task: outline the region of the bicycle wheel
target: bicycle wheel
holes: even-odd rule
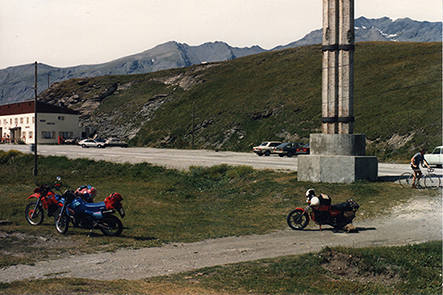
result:
[[[441,179],[437,175],[429,174],[425,176],[424,177],[424,186],[429,189],[437,189],[440,187],[441,183]]]
[[[401,175],[399,179],[399,184],[404,188],[411,188],[413,184],[413,174],[410,172],[406,172],[402,174]]]

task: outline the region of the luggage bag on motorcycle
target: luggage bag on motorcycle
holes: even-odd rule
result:
[[[329,210],[331,206],[331,199],[328,195],[324,194],[320,194],[318,198],[319,198],[320,202],[320,204],[317,210],[320,211],[329,211]]]
[[[122,196],[118,193],[113,193],[107,197],[106,198],[104,201],[105,205],[106,205],[106,209],[119,209],[121,206],[120,202],[122,201]]]
[[[328,195],[324,194],[320,194],[318,198],[320,202],[320,203],[315,209],[313,206],[313,214],[311,214],[311,218],[317,223],[322,224],[327,224],[329,220],[330,216],[329,211],[331,207],[331,199]]]

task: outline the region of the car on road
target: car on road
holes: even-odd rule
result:
[[[96,139],[85,139],[78,142],[78,146],[79,145],[83,148],[95,147],[100,148],[104,148],[106,147],[106,143],[104,139],[98,138]]]
[[[438,146],[429,154],[425,154],[424,157],[426,161],[427,161],[429,165],[434,165],[441,168],[443,164],[443,146]]]
[[[310,144],[308,143],[303,146],[298,148],[297,147],[296,153],[299,154],[310,154]]]
[[[253,152],[257,154],[259,156],[266,155],[264,156],[269,156],[274,150],[276,146],[277,146],[282,143],[278,141],[268,141],[261,143],[259,146],[253,147]]]
[[[128,147],[128,143],[124,141],[117,139],[109,138],[111,139],[106,140],[106,146],[113,147],[113,146],[120,147],[124,147],[124,148]]]
[[[63,144],[70,144],[75,145],[77,144],[79,139],[77,138],[68,138],[63,140]]]
[[[290,157],[297,154],[297,148],[299,148],[303,146],[303,144],[299,143],[289,142],[285,142],[287,143],[283,143],[277,146],[273,152],[274,153],[278,154],[281,157],[285,156]]]

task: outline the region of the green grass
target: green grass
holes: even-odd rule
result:
[[[286,215],[296,206],[304,206],[306,190],[312,187],[318,192],[328,193],[336,203],[342,202],[349,198],[355,199],[360,205],[357,218],[375,218],[385,212],[391,207],[407,201],[412,193],[393,183],[380,183],[357,182],[350,184],[309,183],[297,181],[296,173],[281,173],[268,170],[260,171],[247,166],[233,166],[221,165],[207,168],[199,167],[192,167],[186,172],[159,167],[144,163],[140,164],[121,164],[83,159],[70,160],[65,157],[39,157],[39,176],[35,179],[31,177],[34,164],[33,155],[11,151],[6,153],[0,151],[0,172],[3,176],[0,180],[0,220],[11,220],[15,225],[2,226],[3,230],[39,235],[56,236],[52,218],[46,217],[42,226],[37,227],[29,226],[24,217],[24,209],[35,186],[35,181],[52,183],[58,175],[62,177],[62,183],[65,187],[74,188],[84,184],[92,184],[99,192],[95,200],[100,201],[110,194],[117,191],[123,196],[123,205],[128,215],[122,220],[125,227],[121,237],[102,237],[99,232],[93,239],[86,239],[88,231],[79,229],[70,228],[67,237],[90,245],[84,249],[94,249],[95,245],[100,245],[106,248],[159,246],[164,243],[177,242],[194,242],[206,239],[238,235],[261,234],[286,228]],[[3,265],[16,262],[7,262],[13,256],[7,256]],[[417,194],[426,194],[430,192],[413,192]],[[33,255],[25,255],[24,260],[28,259]]]
[[[53,294],[82,294],[86,293],[115,294],[261,294],[424,294],[441,294],[442,258],[442,241],[421,244],[398,247],[360,248],[327,248],[319,253],[313,253],[297,256],[288,256],[199,269],[195,271],[134,281],[128,280],[103,281],[80,279],[49,279],[37,281],[23,281],[4,284],[0,283],[0,294],[34,294],[43,291]]]
[[[0,151],[0,220],[10,220],[14,224],[1,226],[0,230],[9,236],[0,240],[0,249],[10,249],[0,252],[0,267],[22,263],[31,264],[39,260],[64,255],[102,251],[112,251],[124,247],[135,248],[160,246],[165,243],[178,242],[192,242],[212,238],[266,233],[287,228],[286,215],[296,206],[304,206],[304,192],[312,186],[318,192],[328,193],[337,203],[353,197],[360,204],[357,219],[374,218],[386,214],[392,207],[406,202],[414,194],[440,194],[436,191],[417,191],[405,190],[393,183],[376,183],[358,182],[350,184],[327,184],[298,182],[295,173],[282,173],[269,170],[259,171],[247,166],[232,166],[222,165],[206,168],[194,166],[185,172],[167,169],[146,164],[120,164],[82,159],[71,160],[64,157],[39,157],[39,175],[36,180],[31,176],[34,163],[32,155],[12,151],[6,152]],[[341,249],[335,250],[359,257],[357,277],[382,277],[393,270],[398,281],[390,280],[391,284],[376,281],[360,282],[338,277],[321,266],[326,258],[319,254],[263,260],[224,267],[209,268],[190,273],[139,281],[99,281],[75,279],[50,279],[34,282],[16,282],[9,284],[0,284],[0,294],[28,294],[46,292],[55,294],[66,293],[135,293],[139,294],[166,293],[173,294],[191,292],[198,294],[247,294],[251,289],[254,294],[322,293],[349,294],[361,293],[366,294],[382,293],[393,294],[436,294],[439,288],[441,264],[441,244],[430,243],[422,245],[395,248]],[[121,192],[127,216],[123,219],[124,229],[121,237],[105,237],[98,231],[88,238],[88,230],[70,228],[66,236],[56,235],[52,218],[47,217],[41,226],[31,227],[24,218],[24,209],[37,181],[53,182],[59,174],[62,178],[62,183],[67,187],[74,188],[82,184],[92,184],[100,191],[95,201],[100,201],[114,191]],[[323,284],[311,284],[319,275]]]

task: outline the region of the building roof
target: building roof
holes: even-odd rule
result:
[[[34,100],[25,101],[21,102],[2,105],[0,105],[0,116],[9,115],[14,115],[34,113],[35,112],[34,107]],[[37,113],[48,113],[71,114],[75,115],[80,113],[79,112],[63,107],[43,102],[37,101]]]

